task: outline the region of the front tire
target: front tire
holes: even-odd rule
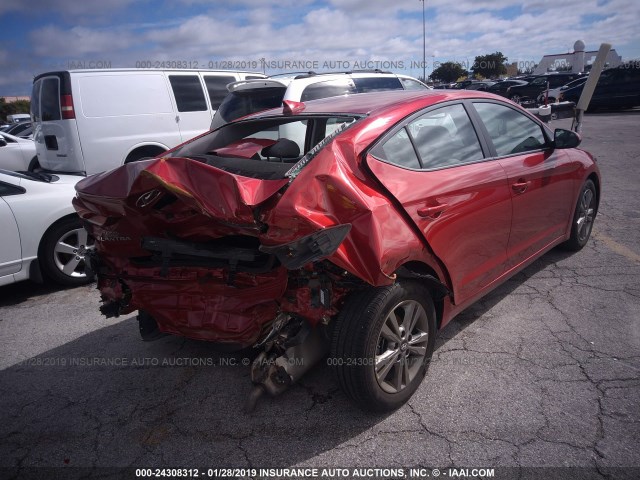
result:
[[[77,286],[92,282],[93,276],[85,273],[85,253],[93,248],[93,240],[89,237],[80,220],[77,216],[71,216],[62,219],[52,225],[45,235],[41,244],[38,257],[42,271],[49,280],[64,286]]]
[[[434,349],[436,328],[435,309],[429,292],[417,282],[402,281],[386,287],[370,288],[356,293],[347,300],[337,319],[332,340],[330,360],[341,388],[360,407],[365,410],[380,412],[395,410],[405,403],[417,389],[425,376]]]
[[[569,239],[562,245],[565,249],[573,251],[580,251],[586,244],[590,236],[597,211],[597,193],[594,182],[589,179],[584,184],[580,192],[572,221],[571,234]]]

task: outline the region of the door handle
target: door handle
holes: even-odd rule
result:
[[[417,213],[420,217],[435,218],[439,217],[442,212],[447,208],[448,204],[439,204],[434,206],[424,207],[417,210]]]
[[[516,183],[512,184],[512,188],[515,193],[519,193],[519,194],[523,193],[527,190],[530,183],[530,182],[526,181],[523,179],[519,179]]]

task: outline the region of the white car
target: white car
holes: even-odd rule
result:
[[[360,71],[317,73],[313,72],[277,75],[264,79],[251,79],[227,84],[228,93],[220,105],[212,120],[210,128],[212,130],[240,117],[263,110],[281,107],[283,101],[304,102],[311,100],[351,94],[390,90],[431,90],[431,87],[412,77],[379,70]]]
[[[35,144],[32,139],[20,138],[0,131],[0,169],[16,171],[32,171],[38,167],[38,161]]]
[[[22,173],[0,170],[0,256],[0,286],[28,279],[39,282],[46,280],[66,286],[75,286],[87,283],[93,279],[85,273],[85,253],[93,248],[93,242],[88,236],[71,203],[75,193],[75,185],[83,176],[55,175],[43,173]]]

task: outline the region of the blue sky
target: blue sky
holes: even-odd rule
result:
[[[380,67],[415,76],[421,75],[423,50],[422,23],[422,2],[418,0],[242,0],[231,2],[196,0],[30,0],[1,0],[0,8],[0,96],[29,94],[32,76],[46,71],[80,67],[129,67],[159,65],[164,61],[174,65],[221,68],[230,67],[274,73],[288,62],[298,70],[336,68]],[[609,42],[624,59],[640,59],[640,0],[455,0],[426,0],[426,41],[427,75],[435,62],[456,61],[472,63],[475,56],[500,51],[513,61],[526,65],[539,61],[543,54],[571,52],[575,40],[582,39],[589,50],[596,50],[602,42]]]

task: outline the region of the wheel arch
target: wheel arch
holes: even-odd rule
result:
[[[596,172],[591,172],[587,178],[587,180],[591,180],[594,184],[596,189],[596,205],[599,210],[599,206],[601,195],[601,190],[600,179]]]
[[[443,281],[434,268],[424,262],[418,261],[409,261],[397,269],[396,274],[398,278],[409,278],[418,282],[427,288],[430,293],[435,306],[437,327],[439,329],[442,323],[444,311],[444,299],[452,293]]]
[[[157,142],[151,142],[147,143],[141,144],[136,145],[130,149],[125,158],[123,163],[125,164],[131,162],[133,162],[145,157],[154,157],[160,154],[169,150],[169,147],[161,143]]]

